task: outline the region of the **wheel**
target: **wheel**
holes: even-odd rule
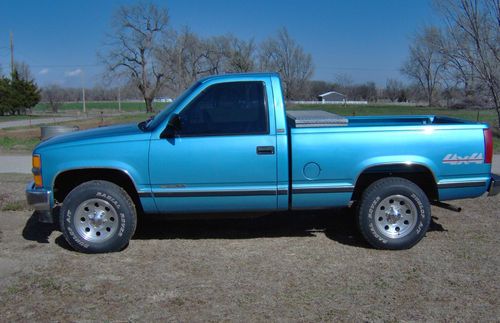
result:
[[[424,192],[417,185],[412,182],[402,178],[393,177],[378,180],[369,186],[362,195],[361,201],[358,210],[358,225],[361,233],[368,243],[376,248],[383,249],[408,249],[412,247],[423,238],[430,224],[431,216],[431,212],[428,199]]]
[[[60,221],[61,229],[66,240],[74,249],[87,253],[99,253],[120,251],[125,247],[135,232],[137,220],[136,210],[131,198],[122,188],[111,182],[95,180],[83,183],[72,190],[64,200],[60,214]]]

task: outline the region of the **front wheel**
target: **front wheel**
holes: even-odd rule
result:
[[[414,183],[405,179],[395,177],[381,179],[375,182],[368,187],[362,195],[361,202],[358,211],[358,220],[359,228],[363,236],[373,247],[381,249],[408,249],[412,247],[423,238],[430,224],[431,216],[431,212],[428,199],[424,192]]]
[[[78,186],[71,191],[64,200],[60,214],[61,229],[66,240],[76,250],[87,253],[99,253],[120,251],[129,242],[135,231],[137,219],[135,206],[125,190],[113,183],[105,181],[89,181]]]

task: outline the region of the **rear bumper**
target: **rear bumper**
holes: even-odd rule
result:
[[[500,193],[500,176],[495,174],[492,174],[490,184],[488,190],[488,196],[494,196]]]
[[[35,188],[34,181],[28,183],[25,190],[26,194],[27,203],[30,207],[34,209],[36,214],[38,215],[38,221],[48,223],[53,223],[53,218],[51,205],[50,201],[51,191],[43,189]]]

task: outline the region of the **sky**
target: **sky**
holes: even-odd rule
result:
[[[436,23],[437,19],[433,11],[431,0],[249,0],[183,0],[155,1],[158,5],[168,7],[171,26],[177,30],[186,26],[201,36],[206,37],[231,33],[242,39],[259,42],[275,34],[280,27],[286,27],[293,38],[303,47],[304,51],[312,55],[315,68],[313,80],[335,81],[339,75],[348,76],[355,83],[373,81],[384,87],[388,77],[405,81],[399,70],[406,57],[413,33],[427,24]],[[14,54],[16,61],[23,61],[30,66],[33,75],[39,85],[58,84],[64,86],[80,86],[82,82],[88,86],[101,82],[103,70],[97,55],[109,32],[113,13],[120,5],[136,3],[130,0],[0,0],[0,66],[4,73],[8,72],[10,64],[9,31],[14,34]]]

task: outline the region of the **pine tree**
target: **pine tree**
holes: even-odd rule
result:
[[[11,92],[11,105],[10,110],[11,114],[25,114],[27,109],[34,107],[40,100],[40,90],[36,84],[33,80],[25,80],[20,78],[18,72],[14,71],[10,84]]]

